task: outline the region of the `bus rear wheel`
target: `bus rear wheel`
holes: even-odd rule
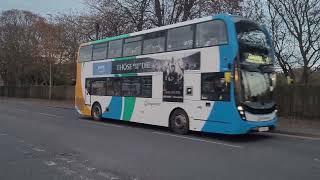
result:
[[[92,107],[91,111],[91,115],[93,119],[93,120],[98,121],[100,121],[102,118],[102,111],[101,107],[99,103],[95,103]]]
[[[171,115],[169,121],[169,126],[172,131],[178,134],[184,134],[188,133],[189,129],[189,120],[188,116],[184,110],[180,109],[176,109]]]

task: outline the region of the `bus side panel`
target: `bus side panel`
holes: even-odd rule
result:
[[[92,105],[97,102],[98,103],[100,104],[102,111],[103,112],[102,117],[104,117],[104,112],[105,114],[106,109],[109,105],[111,101],[112,97],[110,96],[100,96],[92,95],[91,97],[91,101]]]
[[[157,73],[152,76],[152,98],[137,98],[136,103],[132,116],[131,121],[136,122],[154,125],[163,126],[167,127],[168,125],[168,119],[170,112],[170,110],[177,106],[175,106],[164,103],[162,97],[163,83],[162,85],[163,77],[163,73]]]
[[[86,63],[77,63],[77,71],[76,78],[75,97],[75,107],[79,114],[87,116],[90,116],[91,114],[91,107],[85,105],[85,94],[84,90],[85,86],[85,78],[83,77],[87,77],[83,74],[88,70],[84,68],[85,64]]]

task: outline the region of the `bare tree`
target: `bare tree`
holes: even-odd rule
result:
[[[95,21],[94,24],[99,23],[102,28],[102,35],[104,38],[104,34],[109,34],[116,35],[123,33],[127,33],[127,30],[131,30],[140,31],[143,29],[148,28],[146,23],[148,15],[147,16],[149,5],[151,0],[87,0],[86,3],[92,11],[91,13],[95,19],[90,19]],[[109,32],[105,33],[103,31]]]
[[[37,58],[33,58],[38,56],[36,49],[39,45],[39,35],[36,26],[37,23],[45,21],[42,17],[36,15],[28,11],[10,10],[1,13],[0,18],[0,62],[1,66],[0,70],[0,74],[6,85],[10,86],[23,85],[29,82],[30,78],[32,79],[36,79],[37,73],[36,71],[32,71],[34,67],[30,66],[30,65],[37,61]],[[27,73],[31,76],[26,76]]]
[[[271,4],[267,4],[268,9],[268,13],[269,17],[264,20],[268,22],[268,26],[270,30],[273,40],[274,49],[275,49],[276,64],[281,67],[285,77],[289,77],[293,79],[295,83],[296,76],[295,78],[294,68],[296,68],[297,61],[296,60],[295,55],[294,44],[293,39],[288,31],[286,27],[282,22],[282,20],[280,16],[272,9]]]
[[[203,0],[202,2],[201,0],[202,6],[206,7],[205,12],[210,15],[211,14],[226,13],[234,15],[241,15],[241,10],[242,12],[241,5],[242,0],[213,0],[209,1]]]
[[[75,65],[76,55],[80,42],[89,40],[83,35],[83,30],[79,25],[79,16],[65,16],[61,15],[50,21],[48,21],[44,18],[27,11],[15,10],[8,10],[10,11],[5,11],[0,14],[0,76],[4,81],[5,85],[9,86],[32,85],[49,84],[50,80],[50,77],[54,80],[52,81],[63,84],[70,83],[71,79],[75,78]],[[71,67],[67,70],[60,67]],[[49,74],[50,70],[52,70],[52,76]]]
[[[298,64],[302,66],[302,74],[301,83],[308,84],[311,73],[318,69],[320,66],[320,15],[320,0],[268,0],[270,7],[271,11],[274,11],[281,19],[281,23],[283,23],[287,29],[289,34],[293,38],[293,42],[297,45],[295,51],[300,52],[294,54]]]
[[[154,11],[151,13],[152,15],[153,24],[156,26],[161,26],[175,23],[205,16],[210,15],[221,13],[240,14],[240,0],[175,0],[171,1],[163,0],[154,0]]]
[[[267,22],[265,22],[267,18],[266,15],[267,12],[266,12],[264,7],[266,7],[266,1],[256,0],[246,0],[241,3],[241,15],[250,19],[251,20],[255,21],[261,24],[265,23]]]

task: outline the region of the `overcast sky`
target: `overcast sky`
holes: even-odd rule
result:
[[[83,0],[0,0],[0,11],[12,9],[22,9],[31,11],[42,15],[51,14],[55,14],[61,12],[77,11],[83,11],[84,7],[83,2]]]

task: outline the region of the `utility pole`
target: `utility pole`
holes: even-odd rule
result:
[[[52,58],[53,60],[52,54],[53,53],[49,52],[49,97],[48,97],[50,101],[52,98]],[[53,42],[53,39],[51,31],[51,26],[49,29],[50,38]],[[52,14],[46,14],[50,17],[50,21],[52,21]]]
[[[51,60],[50,58],[49,67],[49,100],[51,100],[52,92],[52,65]]]

